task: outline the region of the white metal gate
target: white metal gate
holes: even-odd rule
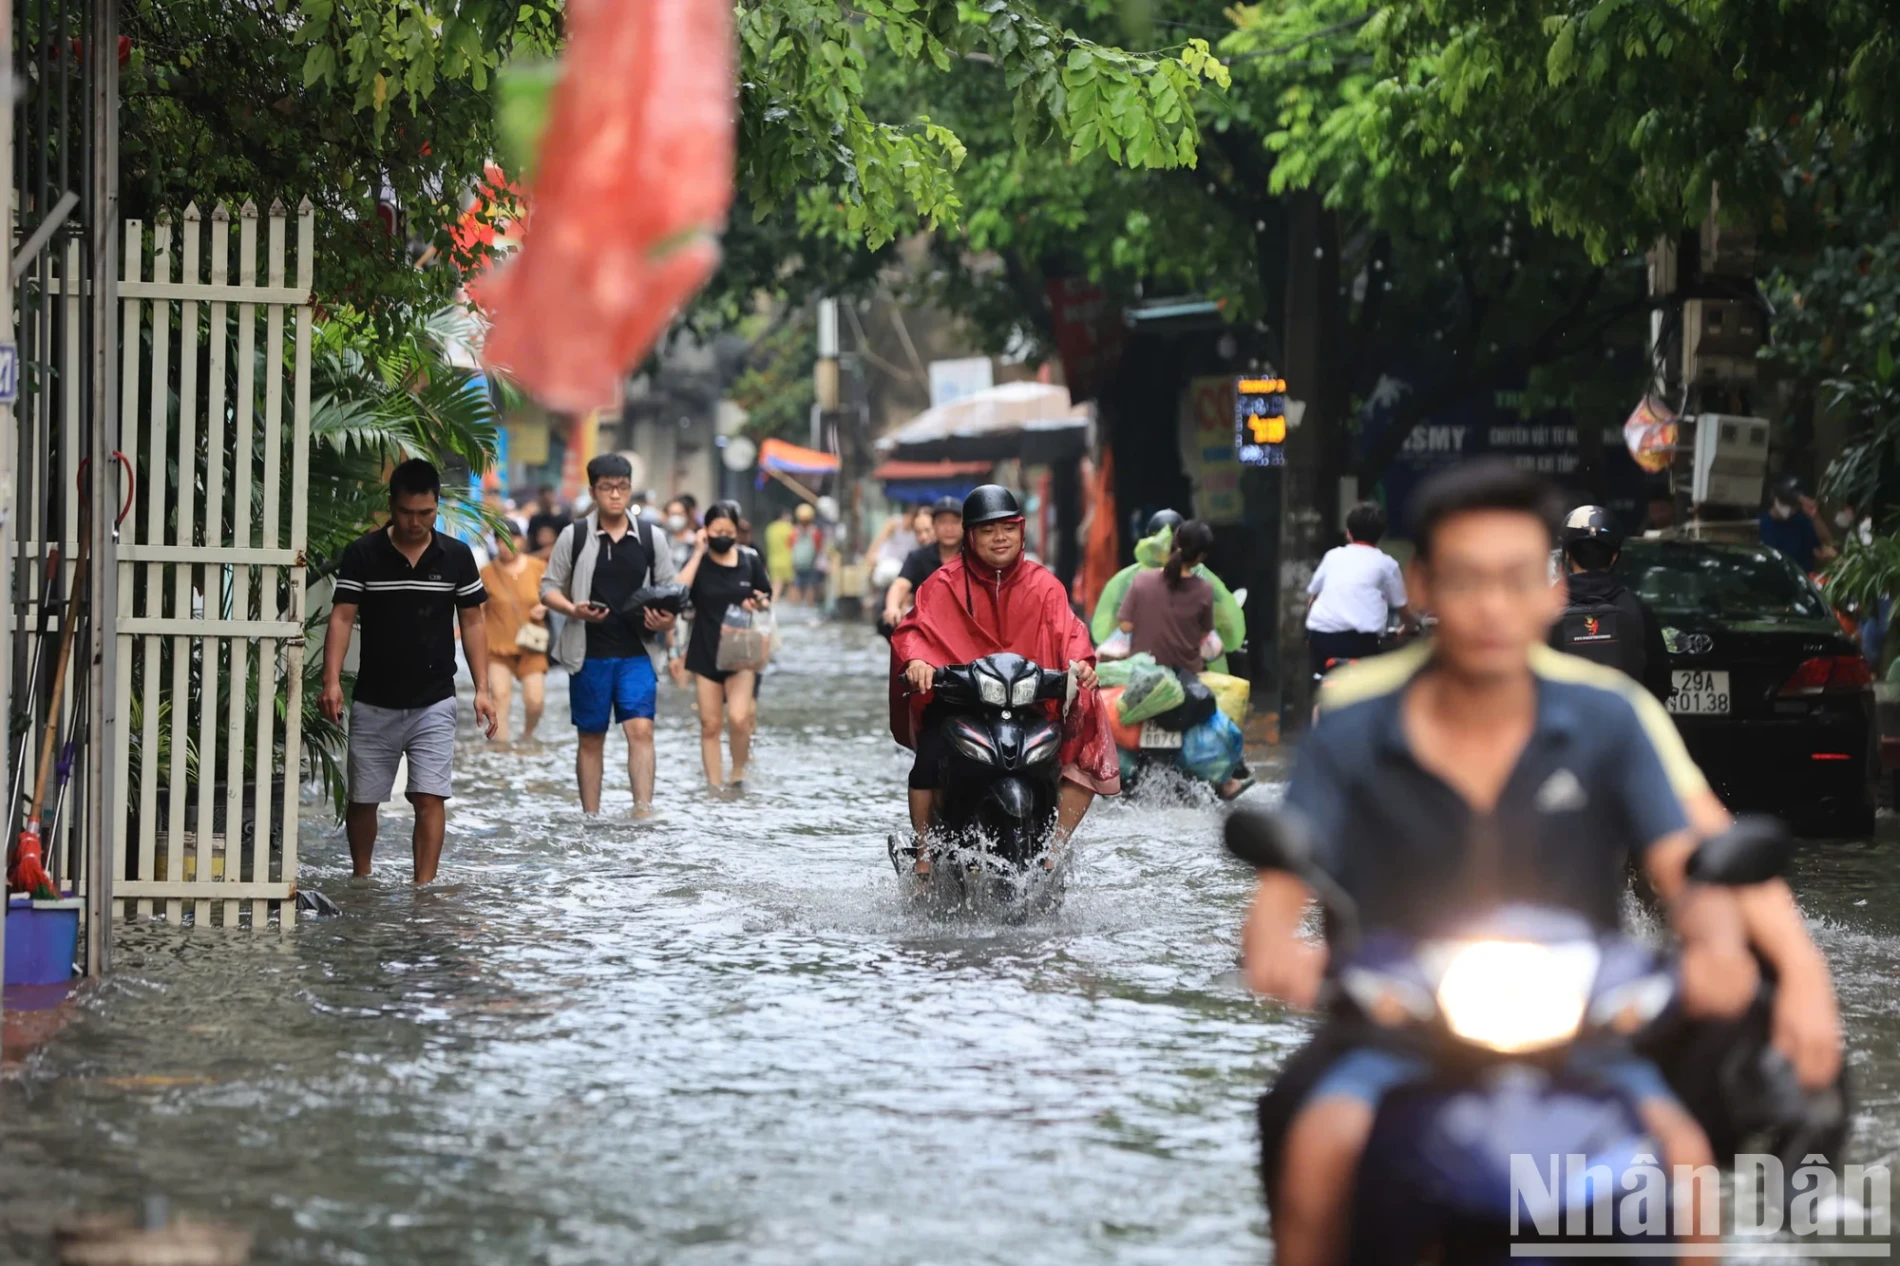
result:
[[[305,654],[305,573],[312,311],[313,213],[308,199],[296,211],[295,284],[286,284],[287,213],[279,202],[262,218],[250,202],[234,218],[220,204],[205,223],[194,203],[176,226],[161,216],[148,238],[140,221],[124,224],[120,443],[139,481],[117,550],[118,596],[113,784],[121,797],[114,820],[112,898],[125,915],[260,927],[276,912],[284,926],[295,922],[297,819]]]

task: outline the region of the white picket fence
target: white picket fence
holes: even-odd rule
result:
[[[118,602],[113,784],[121,794],[112,830],[113,899],[123,915],[229,926],[295,922],[297,795],[300,779],[312,310],[313,212],[307,199],[296,212],[295,283],[286,283],[287,212],[279,202],[261,217],[249,202],[234,217],[220,204],[206,222],[194,203],[176,225],[161,215],[148,238],[139,220],[123,225],[121,449],[137,472],[137,494],[117,548]]]

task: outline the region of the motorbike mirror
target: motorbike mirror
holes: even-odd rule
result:
[[[1791,861],[1794,850],[1794,840],[1781,821],[1766,815],[1750,815],[1737,818],[1729,828],[1703,842],[1691,857],[1687,866],[1687,878],[1698,882],[1730,886],[1746,886],[1765,882],[1780,876]]]
[[[1224,846],[1232,856],[1258,870],[1276,870],[1304,876],[1312,870],[1311,848],[1306,832],[1296,818],[1283,814],[1271,814],[1254,810],[1239,810],[1229,816],[1224,827]]]

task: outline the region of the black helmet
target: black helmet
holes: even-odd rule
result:
[[[1586,505],[1573,509],[1564,519],[1561,530],[1561,542],[1567,548],[1583,541],[1600,541],[1612,547],[1620,545],[1622,536],[1614,530],[1609,512],[1600,506]]]
[[[965,528],[1002,520],[1024,518],[1023,512],[1014,494],[999,485],[985,484],[974,489],[965,499],[960,509]]]
[[[1793,507],[1800,505],[1804,490],[1798,476],[1791,473],[1778,478],[1772,486],[1772,496],[1774,500],[1788,506]]]
[[[963,503],[953,496],[946,495],[937,499],[930,508],[930,513],[933,518],[944,515],[953,515],[961,517],[963,513]]]
[[[1184,516],[1172,509],[1162,509],[1151,516],[1146,525],[1144,536],[1153,536],[1164,528],[1177,529],[1184,523]]]

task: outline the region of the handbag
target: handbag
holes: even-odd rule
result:
[[[715,665],[718,672],[762,671],[770,656],[770,628],[757,626],[755,614],[734,603],[727,610],[720,626]]]
[[[551,645],[551,632],[544,623],[538,624],[523,618],[517,598],[509,587],[503,586],[502,590],[516,618],[518,626],[514,641],[515,647],[520,651],[532,654],[546,654]]]

